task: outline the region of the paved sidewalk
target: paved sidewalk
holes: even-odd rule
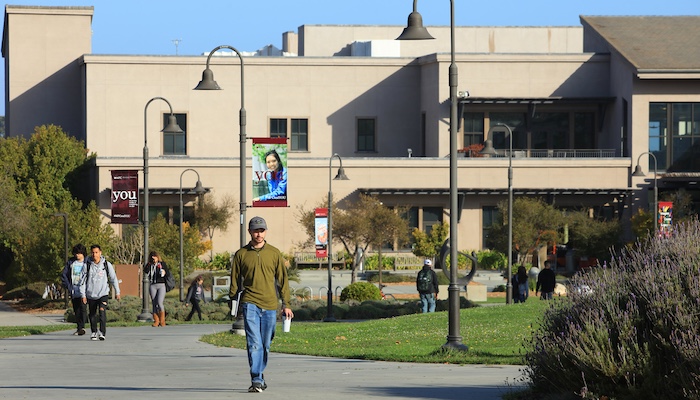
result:
[[[248,394],[249,378],[246,352],[242,350],[216,347],[198,341],[202,335],[229,330],[230,325],[175,325],[162,328],[144,327],[107,327],[107,341],[90,341],[88,336],[72,336],[74,324],[66,324],[66,330],[42,335],[4,339],[0,340],[0,399],[79,399],[83,398],[112,400],[128,398],[159,399],[228,399],[238,395],[260,396],[267,399],[352,400],[372,398],[460,400],[464,399],[497,400],[510,390],[510,383],[520,376],[520,366],[466,366],[348,360],[272,353],[266,372],[268,388],[263,394]],[[32,320],[42,325],[47,322],[46,318],[7,310],[7,305],[0,302],[0,322],[18,321],[13,325],[35,325],[27,322]]]

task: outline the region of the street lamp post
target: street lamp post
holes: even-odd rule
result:
[[[638,177],[642,177],[646,176],[642,170],[640,164],[640,160],[643,155],[650,155],[654,162],[654,210],[653,214],[655,223],[655,234],[658,233],[658,195],[657,172],[657,159],[653,153],[649,152],[645,152],[640,154],[637,161],[637,164],[633,173],[632,176]]]
[[[450,270],[450,284],[448,288],[449,300],[449,330],[445,347],[463,350],[468,350],[467,346],[463,344],[459,325],[460,316],[459,311],[460,305],[458,279],[458,178],[457,151],[458,143],[457,116],[457,95],[458,71],[455,61],[455,34],[454,11],[454,0],[450,0],[450,42],[451,48],[450,55],[449,78],[450,112],[450,159],[449,163],[450,179],[450,194],[450,258],[452,266]],[[417,0],[413,1],[413,12],[408,16],[407,26],[397,40],[419,40],[434,39],[422,25],[422,17],[417,11]]]
[[[324,322],[335,322],[336,320],[333,314],[332,303],[333,292],[332,291],[332,264],[333,260],[332,245],[332,207],[333,201],[332,188],[332,162],[334,157],[339,159],[340,165],[336,176],[333,180],[350,180],[345,174],[341,158],[336,152],[329,158],[329,182],[328,205],[328,243],[327,247],[328,265],[328,279],[327,302],[327,315],[324,319]]]
[[[495,155],[496,152],[492,145],[492,133],[496,130],[504,128],[509,138],[508,167],[508,238],[507,273],[506,296],[506,304],[512,304],[513,300],[512,295],[512,244],[513,240],[512,237],[513,233],[512,229],[513,223],[512,219],[513,215],[513,191],[512,180],[513,176],[512,165],[513,139],[513,133],[510,127],[502,124],[498,124],[489,130],[485,147],[481,152],[482,154]]]
[[[154,97],[147,102],[144,108],[144,137],[143,160],[144,189],[143,202],[144,206],[142,218],[144,229],[144,261],[141,266],[142,270],[142,311],[138,318],[138,322],[147,322],[152,320],[149,310],[148,301],[148,292],[149,286],[148,277],[144,268],[149,254],[149,209],[148,162],[149,156],[147,138],[148,129],[147,126],[147,110],[149,105],[156,100],[162,100],[167,104],[170,110],[170,114],[168,118],[168,123],[161,132],[168,133],[183,133],[182,129],[178,125],[172,107],[169,101],[162,97]]]
[[[69,257],[69,249],[68,226],[67,213],[54,213],[53,216],[62,217],[64,224],[64,265],[67,264]],[[65,299],[65,307],[68,308],[69,298],[71,294],[66,288],[64,297]]]
[[[214,79],[213,73],[209,67],[211,58],[214,53],[221,49],[228,49],[234,51],[240,59],[241,69],[240,77],[241,81],[241,107],[239,113],[239,123],[240,131],[239,135],[240,153],[239,184],[240,192],[240,247],[246,246],[247,238],[247,231],[245,225],[247,204],[246,203],[246,165],[247,161],[246,156],[246,112],[244,104],[244,61],[239,51],[234,47],[227,45],[221,45],[212,49],[207,58],[206,67],[202,75],[202,79],[193,90],[222,90]]]
[[[221,49],[228,49],[234,51],[237,55],[240,61],[240,65],[241,107],[239,113],[239,123],[240,131],[239,135],[240,153],[239,181],[240,201],[240,247],[245,246],[247,240],[246,219],[246,210],[247,206],[246,201],[246,162],[246,112],[244,104],[244,61],[242,56],[236,48],[228,45],[221,45],[216,47],[209,53],[206,63],[206,67],[202,74],[202,79],[194,89],[197,90],[222,90],[214,79],[213,73],[209,67],[211,58],[214,53]],[[232,325],[231,331],[237,333],[244,333],[244,323],[242,317],[242,313],[237,313],[238,316]]]
[[[180,302],[184,302],[184,265],[183,230],[183,196],[182,179],[185,172],[190,171],[194,172],[197,176],[197,180],[194,191],[197,196],[201,195],[206,191],[203,187],[198,173],[195,169],[188,168],[183,171],[180,176],[179,205],[179,212],[180,216],[179,223],[180,255],[179,270],[180,274],[179,297]]]

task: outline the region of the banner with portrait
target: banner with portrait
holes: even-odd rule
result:
[[[112,178],[111,205],[111,223],[118,224],[138,224],[139,220],[138,215],[138,170],[111,170]]]
[[[657,220],[659,232],[659,237],[666,237],[670,236],[672,229],[672,217],[673,203],[671,202],[661,201],[663,202],[658,202]]]
[[[315,227],[314,232],[316,255],[317,258],[326,258],[328,255],[328,208],[315,208]]]
[[[252,149],[252,179],[253,207],[287,207],[288,203],[288,184],[287,151],[288,147],[286,138],[254,138]]]

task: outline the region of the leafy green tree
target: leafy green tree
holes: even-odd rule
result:
[[[225,232],[236,208],[234,199],[229,196],[223,196],[218,204],[211,195],[203,195],[200,200],[195,216],[195,223],[212,242],[215,230]],[[210,251],[210,259],[213,260],[214,254]]]
[[[179,232],[179,226],[170,224],[164,219],[162,215],[158,215],[149,225],[150,249],[159,253],[169,266],[172,273],[176,280],[179,280],[180,249]],[[183,271],[186,276],[192,271],[194,263],[193,259],[207,251],[208,247],[201,239],[201,235],[198,229],[192,227],[187,223],[183,223]]]
[[[60,127],[51,125],[37,127],[29,140],[20,137],[0,138],[0,156],[3,190],[15,193],[4,193],[0,198],[0,210],[9,222],[0,231],[0,244],[8,262],[0,266],[10,286],[15,286],[33,281],[56,281],[63,267],[65,255],[62,219],[55,217],[55,212],[68,214],[69,238],[71,244],[82,242],[87,246],[94,243],[101,244],[107,255],[112,245],[112,230],[102,222],[100,212],[94,204],[84,204],[75,198],[73,191],[81,185],[80,174],[93,156],[88,155],[83,143],[65,134]]]
[[[542,199],[536,198],[518,197],[513,202],[513,225],[512,229],[513,241],[513,250],[522,255],[528,254],[541,245],[556,243],[562,243],[562,233],[565,222],[561,211],[546,203]],[[504,219],[501,224],[495,225],[492,229],[492,236],[497,249],[506,254],[508,246],[507,239],[507,220],[508,210],[507,200],[498,204],[499,213]]]
[[[566,213],[566,221],[569,226],[569,243],[582,255],[593,256],[600,260],[605,260],[610,259],[611,249],[613,246],[617,247],[620,243],[622,228],[619,221],[602,221],[590,218],[587,212],[583,211],[575,211]]]
[[[415,244],[413,252],[416,256],[430,258],[435,258],[439,253],[445,240],[449,233],[449,223],[435,223],[432,227],[429,233],[427,233],[417,228],[413,230],[412,234],[415,240]]]
[[[401,210],[387,207],[375,197],[371,196],[360,195],[358,199],[347,203],[342,207],[338,207],[337,203],[333,204],[332,226],[333,232],[332,239],[341,243],[347,253],[353,258],[351,277],[351,283],[356,281],[357,266],[360,261],[358,256],[359,252],[364,256],[370,246],[377,247],[384,243],[397,241],[400,245],[408,240],[409,228],[408,222]],[[327,197],[325,201],[320,201],[317,206],[310,209],[299,208],[297,214],[297,220],[307,233],[307,240],[301,245],[310,247],[314,242],[315,227],[314,222],[314,208],[324,208],[327,204]]]

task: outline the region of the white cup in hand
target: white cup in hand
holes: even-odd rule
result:
[[[291,318],[284,316],[283,319],[283,332],[288,333],[286,332],[290,332],[291,324]]]

